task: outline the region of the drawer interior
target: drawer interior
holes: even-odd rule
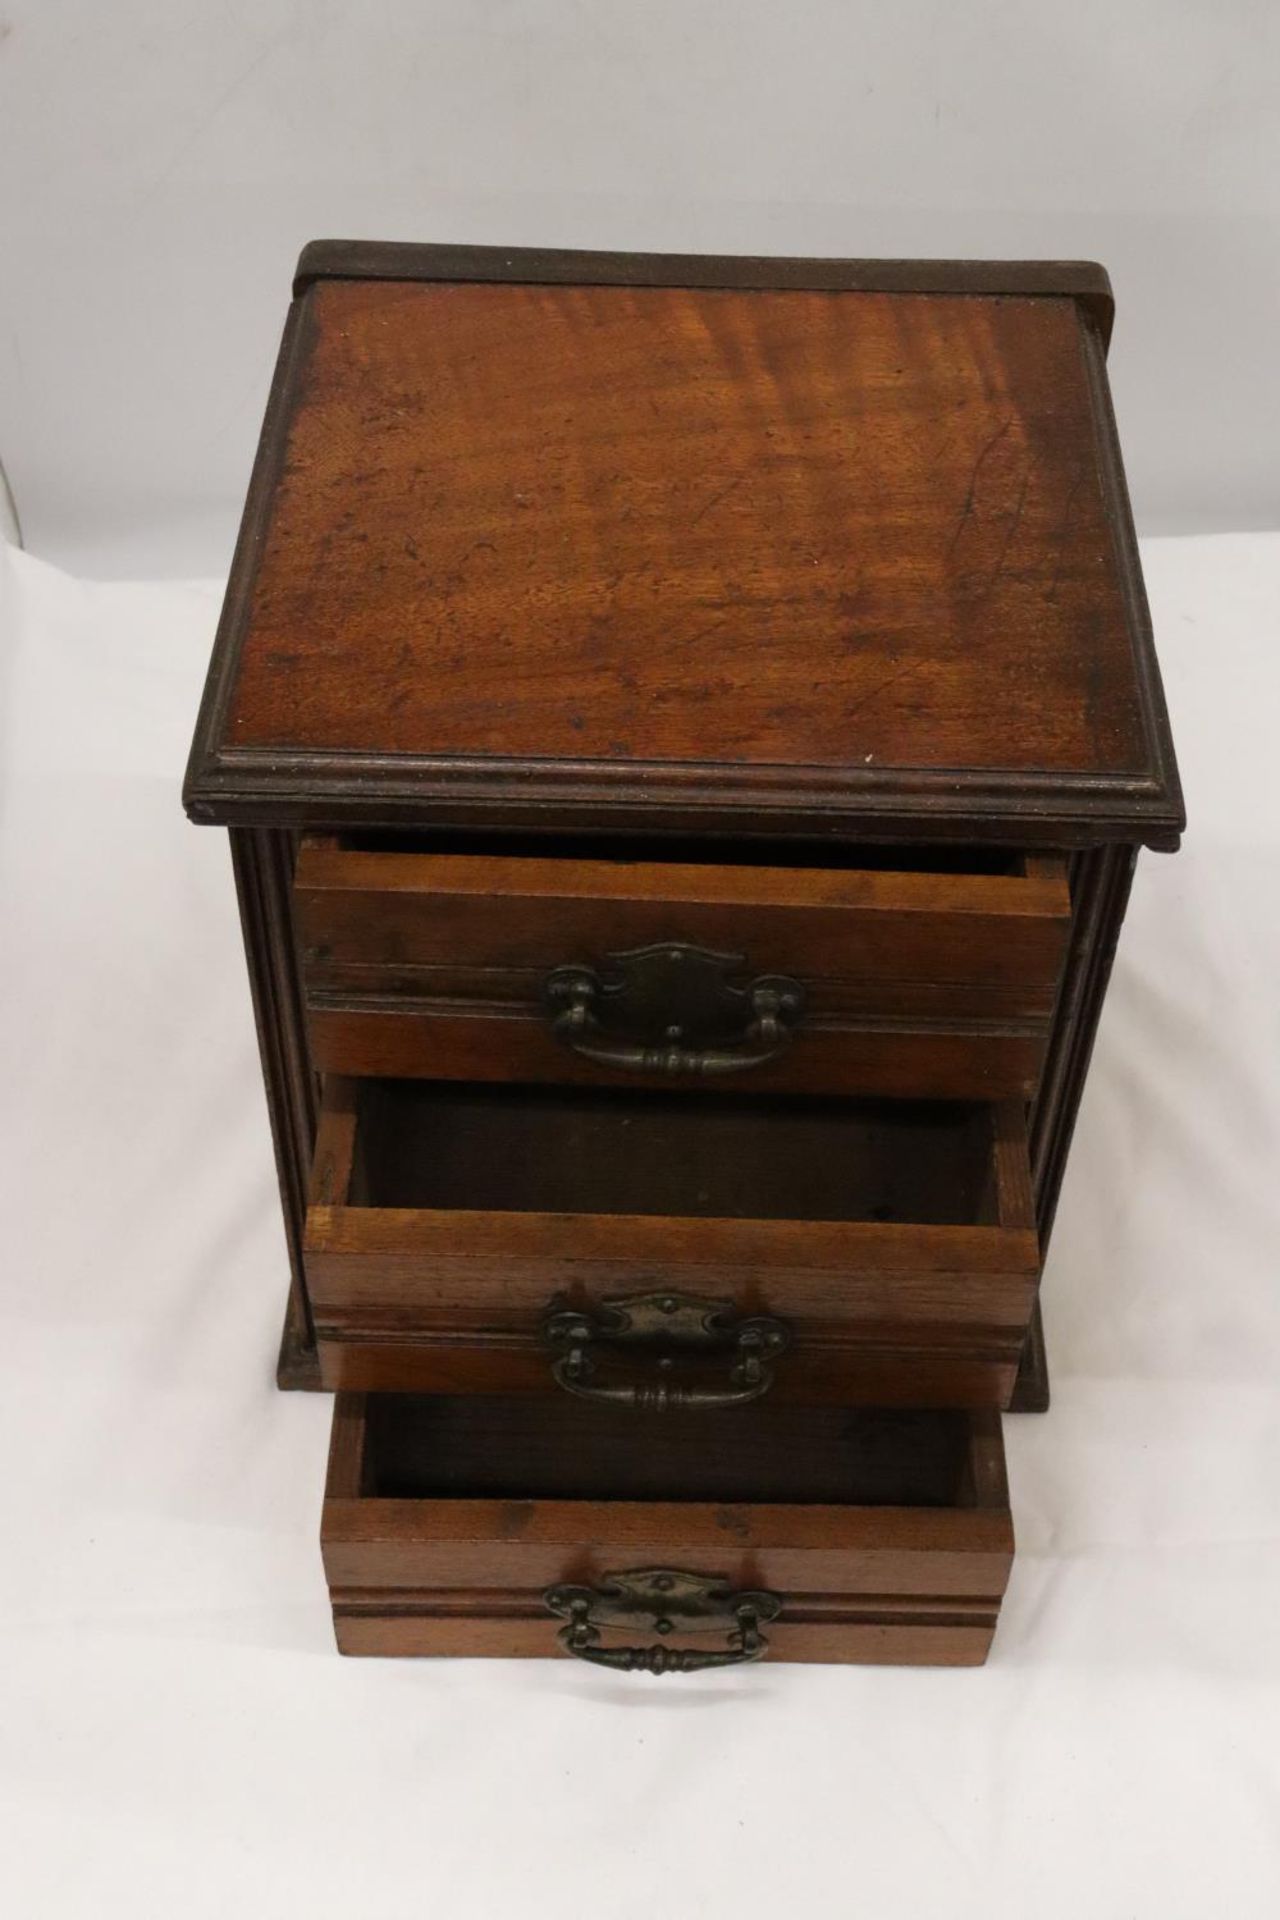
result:
[[[373,1499],[610,1500],[716,1501],[944,1508],[981,1506],[1004,1490],[991,1484],[992,1464],[974,1448],[980,1422],[956,1411],[751,1406],[733,1409],[676,1412],[620,1422],[616,1410],[570,1401],[535,1404],[524,1398],[387,1394],[367,1397],[361,1495]]]
[[[693,1104],[679,1095],[530,1087],[490,1087],[379,1080],[352,1083],[356,1110],[356,1155],[349,1203],[373,1208],[679,1216],[697,1218],[986,1224],[1000,1220],[993,1156],[994,1109],[978,1104],[768,1099],[750,1103],[710,1095]]]
[[[1017,848],[966,844],[845,842],[826,840],[704,837],[618,834],[558,835],[551,849],[557,859],[570,861],[661,862],[678,865],[760,866],[949,874],[1019,875],[1030,871],[1039,857]],[[350,831],[328,836],[309,835],[307,845],[324,845],[350,852],[520,858],[545,852],[546,839],[515,833],[409,829]]]

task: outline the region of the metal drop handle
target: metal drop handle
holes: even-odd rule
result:
[[[745,1664],[763,1658],[769,1647],[760,1624],[775,1619],[782,1608],[778,1596],[764,1591],[732,1591],[723,1578],[662,1569],[607,1576],[599,1587],[552,1586],[543,1596],[549,1612],[567,1621],[556,1637],[562,1649],[576,1657],[616,1671],[644,1671],[656,1675],[691,1672]],[[725,1632],[728,1643],[723,1647],[673,1647],[660,1640],[651,1644],[601,1645],[602,1630],[646,1620],[660,1636],[682,1629],[689,1632]]]
[[[759,1630],[759,1617],[751,1606],[744,1604],[737,1612],[737,1625],[731,1633],[731,1644],[723,1649],[672,1648],[660,1642],[645,1646],[632,1645],[616,1648],[599,1646],[600,1632],[588,1623],[586,1602],[577,1602],[569,1624],[559,1630],[558,1641],[568,1652],[588,1662],[621,1671],[645,1671],[655,1675],[679,1672],[683,1673],[748,1663],[764,1656],[769,1644]]]
[[[773,1386],[775,1362],[790,1342],[788,1325],[771,1315],[736,1316],[731,1304],[677,1293],[659,1292],[605,1301],[596,1311],[565,1309],[549,1313],[543,1328],[545,1342],[557,1352],[550,1371],[556,1384],[577,1397],[652,1412],[733,1407],[761,1398]],[[727,1360],[727,1377],[724,1386],[682,1382],[676,1373],[681,1360]],[[641,1377],[613,1377],[601,1369],[597,1356],[614,1349],[634,1349],[649,1362]]]
[[[744,986],[733,985],[732,975],[746,966],[742,956],[718,954],[678,941],[608,956],[605,975],[586,965],[559,966],[547,978],[543,992],[554,1038],[573,1052],[598,1064],[623,1071],[674,1076],[715,1077],[765,1065],[787,1049],[804,1005],[804,990],[797,981],[779,975],[761,975]]]

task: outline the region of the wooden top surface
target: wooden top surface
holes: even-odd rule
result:
[[[407,251],[457,278],[346,277],[340,269],[307,281],[294,304],[187,790],[194,817],[270,821],[437,820],[543,826],[638,825],[948,836],[1172,839],[1182,817],[1110,420],[1096,305],[1072,292],[904,291],[760,286],[552,283],[514,256],[511,281],[473,278],[429,249]]]

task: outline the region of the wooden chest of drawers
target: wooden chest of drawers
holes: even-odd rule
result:
[[[1138,847],[1176,847],[1183,817],[1106,387],[1110,294],[1102,270],[1084,265],[708,260],[323,243],[304,251],[188,773],[189,814],[230,828],[293,1273],[279,1381],[339,1390],[322,1543],[340,1645],[346,1652],[569,1654],[662,1673],[755,1658],[970,1662],[986,1656],[1013,1552],[999,1412],[1048,1404],[1037,1290],[1070,1135]]]

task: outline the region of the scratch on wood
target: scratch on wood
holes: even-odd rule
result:
[[[1060,523],[1055,534],[1055,557],[1053,570],[1043,598],[1050,603],[1055,600],[1066,554],[1067,536],[1076,499],[1087,476],[1087,463],[1082,463],[1078,468],[1067,495]]]
[[[918,660],[912,660],[905,665],[888,674],[844,709],[844,718],[848,718],[861,710],[889,689],[904,679],[917,672],[924,663]]]
[[[743,476],[739,475],[716,493],[712,495],[696,513],[692,515],[689,524],[696,525],[709,512],[721,502],[741,484]]]
[[[973,511],[979,475],[984,464],[1014,422],[1011,413],[983,445],[975,459],[968,486],[955,529],[948,547],[948,553],[952,554]]]
[[[1027,466],[1023,472],[1022,480],[1013,514],[1001,545],[995,565],[979,597],[984,598],[991,593],[1000,577],[1011,545],[1020,525],[1030,480],[1030,470]]]

